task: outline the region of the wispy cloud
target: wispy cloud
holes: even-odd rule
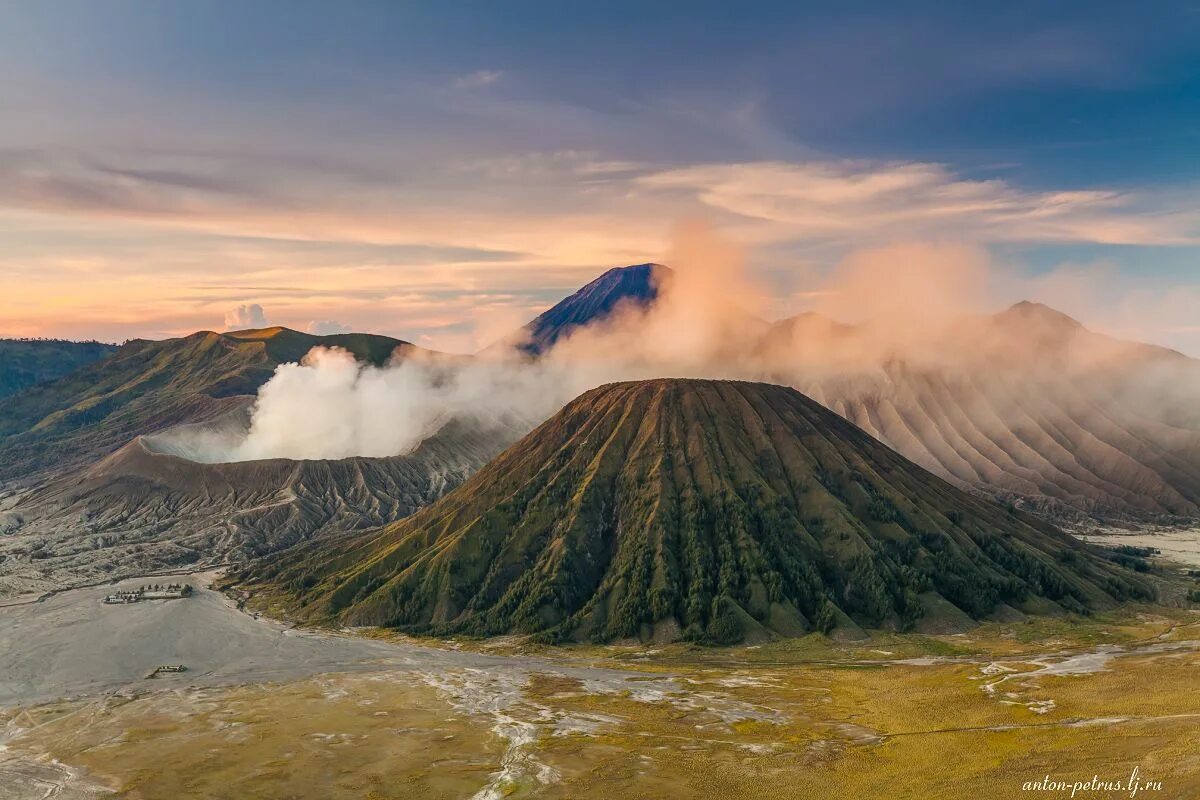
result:
[[[466,90],[483,88],[497,83],[503,79],[505,75],[504,70],[482,69],[455,78],[452,85],[458,89]]]
[[[354,328],[344,323],[334,320],[314,320],[307,325],[305,329],[309,333],[320,336],[350,333]]]
[[[769,162],[695,165],[642,175],[636,182],[649,189],[673,191],[696,199],[707,207],[758,223],[757,235],[768,238],[834,238],[860,241],[938,235],[992,242],[1050,241],[1150,245],[1179,245],[1200,243],[1200,212],[1168,196],[1100,190],[1027,191],[1000,179],[974,180],[961,178],[942,165],[931,163],[876,163],[857,161],[816,161],[799,163]]]
[[[969,179],[938,163],[828,160],[710,163],[665,167],[568,150],[409,166],[412,171],[360,179],[352,169],[337,173],[265,160],[238,175],[235,164],[163,159],[153,168],[131,169],[109,162],[97,169],[95,159],[61,158],[50,154],[0,160],[0,207],[72,218],[115,218],[230,237],[407,248],[432,259],[462,260],[465,253],[480,260],[538,263],[589,264],[650,255],[645,249],[662,245],[665,230],[679,218],[699,215],[719,218],[750,242],[831,242],[849,246],[897,238],[948,237],[981,242],[1061,242],[1155,246],[1200,245],[1200,214],[1194,201],[1196,190],[1028,189],[1001,178]]]
[[[666,165],[614,158],[589,150],[561,150],[420,163],[393,163],[375,175],[354,165],[305,167],[304,161],[199,159],[159,154],[143,163],[129,154],[0,153],[0,274],[8,291],[0,299],[0,333],[42,333],[86,320],[100,332],[119,315],[128,331],[145,335],[164,329],[162,309],[171,308],[180,326],[216,324],[230,303],[270,301],[273,322],[301,327],[315,319],[415,338],[424,333],[465,349],[502,321],[537,310],[610,265],[660,259],[672,224],[683,218],[708,217],[749,248],[750,263],[793,272],[792,290],[804,291],[799,271],[825,269],[849,249],[899,240],[952,240],[977,245],[1004,243],[1118,244],[1151,247],[1198,244],[1200,225],[1194,190],[1032,189],[1008,179],[967,177],[937,163],[807,160]],[[487,320],[460,326],[480,304],[487,306]],[[1186,309],[1173,319],[1173,326],[1187,325]]]

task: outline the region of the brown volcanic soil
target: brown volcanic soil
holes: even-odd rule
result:
[[[381,531],[350,534],[247,566],[239,579],[291,598],[296,614],[357,625],[389,625],[416,632],[477,634],[540,633],[553,639],[683,638],[718,643],[839,628],[967,625],[1002,609],[1082,611],[1154,592],[1143,579],[1053,526],[955,488],[907,460],[832,412],[790,388],[743,382],[661,379],[603,386],[582,395],[439,502]]]

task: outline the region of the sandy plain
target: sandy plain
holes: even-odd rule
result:
[[[1200,614],[1184,609],[1130,606],[1112,614],[992,623],[953,637],[875,633],[868,641],[841,643],[819,636],[730,649],[622,645],[540,648],[514,638],[481,642],[418,642],[381,631],[301,631],[239,609],[226,597],[205,587],[207,575],[188,579],[200,587],[193,598],[111,607],[100,602],[112,586],[71,590],[38,602],[0,608],[0,799],[117,797],[144,800],[206,798],[610,798],[1029,797],[1025,784],[1048,776],[1066,787],[1044,795],[1067,797],[1076,781],[1127,781],[1133,769],[1162,788],[1145,788],[1141,797],[1200,797]],[[146,669],[158,663],[184,663],[188,672],[146,680]],[[1128,796],[1126,788],[1089,796]]]

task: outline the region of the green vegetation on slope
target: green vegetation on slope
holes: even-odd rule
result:
[[[107,357],[117,350],[115,345],[92,341],[81,342],[52,339],[0,339],[0,398],[7,397],[37,384],[59,378],[89,364]]]
[[[860,625],[906,629],[922,624],[953,625],[1010,606],[1035,611],[1066,609],[1079,612],[1129,597],[1149,598],[1154,589],[1143,579],[1050,525],[960,491],[914,465],[832,412],[791,389],[763,384],[682,380],[611,384],[583,395],[438,503],[379,532],[347,537],[250,567],[236,579],[291,596],[303,616],[438,634],[538,633],[548,639],[678,638],[716,643]]]
[[[136,435],[150,433],[175,424],[205,420],[230,409],[238,395],[254,394],[281,363],[298,361],[315,345],[343,347],[364,362],[384,364],[397,348],[412,348],[408,343],[386,337],[361,334],[315,336],[281,328],[226,333],[200,332],[186,337],[161,341],[133,340],[122,346],[110,357],[81,368],[65,376],[0,401],[0,481],[25,476],[47,469],[80,464],[124,445]]]

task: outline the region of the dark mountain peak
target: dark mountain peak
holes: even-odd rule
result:
[[[610,269],[527,324],[520,332],[518,349],[527,355],[536,356],[544,354],[561,338],[575,329],[609,317],[620,306],[631,304],[638,307],[646,307],[656,299],[662,282],[670,276],[671,270],[662,264],[646,263]]]
[[[609,283],[627,281],[645,284],[656,274],[665,270],[669,272],[669,268],[664,265],[651,262],[621,267],[613,267],[585,286],[584,290]]]
[[[550,639],[684,638],[718,643],[859,625],[943,629],[987,616],[1004,604],[1031,610],[1100,607],[1124,596],[1148,596],[1152,590],[1138,578],[1058,529],[952,487],[890,450],[847,421],[792,389],[766,384],[708,380],[662,379],[612,384],[585,393],[437,503],[387,528],[254,566],[239,579],[290,597],[303,616],[360,625],[386,625],[417,632],[478,634],[539,633]]]

